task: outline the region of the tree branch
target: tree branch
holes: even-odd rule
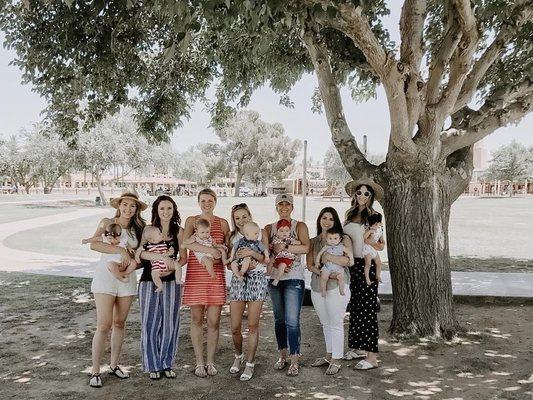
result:
[[[404,90],[406,95],[408,118],[408,131],[413,132],[415,125],[419,119],[422,107],[422,98],[420,92],[423,86],[420,74],[420,65],[423,55],[423,35],[424,23],[426,16],[426,0],[406,0],[402,9],[400,24],[401,40],[400,61],[406,68],[406,83]]]
[[[460,92],[459,97],[454,106],[452,113],[454,113],[468,104],[472,99],[477,89],[482,78],[493,63],[500,57],[506,46],[515,36],[524,23],[530,20],[533,16],[533,6],[530,0],[518,0],[513,11],[502,27],[493,41],[490,45],[475,63],[472,69],[468,75]]]
[[[460,30],[462,33],[459,43],[450,62],[450,74],[447,86],[444,90],[437,107],[437,113],[441,121],[444,122],[445,118],[450,115],[453,108],[456,102],[472,62],[479,38],[475,16],[469,0],[451,0],[456,12]]]
[[[533,83],[528,79],[517,87],[498,90],[493,93],[479,110],[465,112],[461,117],[454,120],[456,125],[450,130],[452,134],[446,134],[441,137],[442,144],[441,157],[445,158],[454,152],[462,148],[473,144],[495,131],[495,130],[508,124],[517,122],[533,109]]]
[[[351,38],[356,46],[362,51],[374,72],[380,79],[384,86],[388,101],[391,126],[390,140],[395,147],[408,154],[416,154],[416,146],[412,139],[412,130],[409,130],[409,122],[406,98],[404,92],[405,68],[402,63],[398,62],[391,53],[387,53],[381,45],[372,31],[368,20],[362,13],[362,8],[349,3],[341,3],[338,7],[340,17],[335,27]]]
[[[457,22],[452,13],[448,13],[449,23],[448,29],[443,39],[440,47],[436,55],[432,58],[429,71],[429,76],[426,88],[426,104],[431,105],[437,103],[440,96],[440,87],[445,71],[446,66],[451,58],[461,38],[461,33]]]
[[[319,41],[315,33],[309,30],[307,30],[301,33],[301,39],[307,48],[318,78],[320,93],[329,127],[332,135],[332,139],[347,170],[353,178],[363,174],[373,176],[376,166],[369,163],[357,145],[356,141],[349,128],[344,115],[340,92],[332,72],[328,52],[324,44]]]
[[[455,152],[448,157],[446,161],[448,178],[449,178],[450,196],[450,204],[454,202],[465,190],[470,182],[474,167],[473,162],[473,145],[462,148]]]

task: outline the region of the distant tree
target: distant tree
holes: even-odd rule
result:
[[[30,190],[38,181],[37,170],[34,160],[34,156],[37,150],[29,146],[27,142],[27,137],[31,135],[32,129],[28,130],[24,129],[20,131],[18,135],[12,135],[3,143],[1,152],[2,160],[0,166],[2,175],[9,177],[10,181],[24,187],[28,195]]]
[[[277,123],[271,124],[261,120],[258,111],[240,111],[225,123],[222,128],[216,130],[222,142],[225,155],[232,164],[232,168],[236,176],[235,183],[235,196],[239,196],[239,190],[244,176],[255,183],[261,184],[272,179],[280,179],[282,173],[294,160],[301,146],[299,140],[291,140],[285,133],[281,124]]]
[[[53,127],[46,127],[42,125],[35,125],[33,130],[27,133],[25,145],[30,149],[30,159],[34,166],[34,175],[36,179],[42,181],[43,187],[47,188],[51,192],[58,179],[63,176],[74,166],[76,154],[75,150],[71,148],[67,144]]]
[[[173,174],[177,161],[178,163],[179,156],[169,143],[163,143],[160,145],[153,145],[150,150],[151,152],[152,165],[154,173],[159,174],[166,175]]]
[[[222,155],[222,147],[216,144],[204,143],[206,144],[198,144],[190,147],[185,151],[178,154],[174,169],[175,176],[197,183],[201,185],[206,185],[212,181],[217,177],[224,176],[228,168]]]
[[[325,155],[324,160],[324,167],[325,177],[327,182],[332,185],[340,185],[344,186],[348,182],[352,180],[350,175],[342,161],[340,156],[335,146],[332,144],[328,149]]]
[[[492,153],[492,157],[485,177],[490,180],[509,180],[512,188],[512,184],[522,182],[529,177],[533,171],[533,163],[532,150],[527,148],[522,144],[514,141],[509,144],[500,147]],[[511,188],[510,196],[513,192]]]
[[[151,159],[150,145],[144,136],[139,134],[139,128],[135,118],[135,111],[129,107],[124,107],[114,114],[108,116],[89,129],[80,129],[77,142],[78,149],[76,161],[78,168],[86,170],[92,174],[97,185],[101,200],[103,204],[107,203],[102,184],[102,175],[113,167],[122,166],[122,175],[114,178],[117,180],[150,163]]]

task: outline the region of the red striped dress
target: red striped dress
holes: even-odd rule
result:
[[[225,275],[225,269],[220,259],[216,260],[214,264],[215,279],[211,278],[206,269],[196,258],[193,251],[189,251],[188,254],[186,278],[185,279],[184,292],[182,304],[190,306],[195,305],[224,305],[226,300]],[[224,236],[221,225],[221,218],[214,216],[211,222],[211,235],[215,243],[220,244],[224,244]]]

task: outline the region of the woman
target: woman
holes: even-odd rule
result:
[[[272,302],[275,321],[275,333],[280,357],[273,367],[282,371],[287,365],[287,359],[290,358],[290,365],[287,372],[287,376],[296,376],[299,372],[299,360],[301,336],[300,327],[300,314],[305,290],[304,269],[300,256],[309,252],[309,238],[308,229],[305,223],[291,218],[293,207],[293,197],[289,194],[281,194],[276,197],[276,210],[281,220],[289,221],[291,226],[291,237],[297,240],[302,244],[295,245],[274,244],[271,253],[276,254],[284,249],[297,256],[289,270],[285,273],[277,285],[273,285],[271,279],[268,286]],[[276,233],[276,223],[264,227],[270,241]]]
[[[160,234],[167,249],[174,249],[174,255],[160,254],[142,250],[141,255],[143,269],[139,284],[139,297],[141,320],[141,354],[143,370],[149,373],[150,379],[160,379],[162,371],[167,378],[175,378],[176,375],[172,368],[174,363],[177,345],[180,319],[181,283],[176,281],[175,274],[170,271],[180,268],[186,263],[186,250],[182,247],[184,231],[180,226],[181,220],[176,204],[172,198],[166,195],[161,195],[155,201],[152,206],[151,226],[145,227],[141,241],[143,247],[147,242],[147,237],[154,237],[152,230]],[[163,288],[162,292],[155,293],[156,287],[152,279],[150,261],[161,260],[170,274],[161,277]]]
[[[125,324],[132,302],[136,293],[136,277],[135,273],[130,274],[128,282],[123,282],[113,276],[106,266],[104,262],[100,262],[96,267],[91,287],[95,300],[97,315],[97,328],[92,341],[92,374],[89,383],[91,387],[102,387],[100,372],[101,359],[107,336],[111,330],[111,349],[110,374],[121,379],[129,378],[128,374],[121,369],[118,363],[124,338]],[[141,216],[141,212],[147,208],[146,204],[139,200],[137,193],[131,190],[125,190],[120,197],[112,199],[111,206],[117,210],[114,218],[102,218],[93,237],[99,237],[104,233],[106,226],[113,222],[120,225],[122,229],[121,237],[126,240],[131,249],[137,249],[145,223]],[[128,265],[133,262],[131,253],[124,248],[101,242],[91,243],[91,249],[104,254],[121,254],[123,265]]]
[[[264,260],[264,255],[248,248],[237,250],[236,258],[251,257],[256,261],[245,275],[243,281],[236,276],[232,277],[230,288],[230,309],[232,336],[235,349],[235,359],[229,373],[238,373],[244,361],[242,326],[244,310],[248,307],[248,344],[245,368],[240,377],[240,381],[246,381],[252,378],[255,365],[254,361],[259,339],[259,321],[264,301],[268,295],[267,286],[266,267],[260,263]],[[234,247],[243,236],[242,229],[245,224],[252,221],[252,216],[247,205],[243,203],[232,207],[231,213],[232,231],[230,235],[230,246]],[[268,238],[263,229],[259,238],[268,248]]]
[[[372,207],[375,198],[379,201],[382,197],[382,187],[367,179],[349,182],[346,187],[346,191],[352,198],[352,205],[347,211],[344,232],[349,235],[353,243],[354,265],[350,270],[351,282],[350,288],[351,292],[349,324],[348,345],[351,349],[346,355],[346,359],[364,358],[354,367],[359,370],[365,370],[377,368],[378,340],[379,336],[377,315],[378,307],[378,283],[376,279],[375,263],[372,261],[370,272],[370,277],[373,282],[369,287],[366,282],[364,271],[364,260],[362,256],[363,238],[368,217],[375,212]],[[374,247],[378,250],[383,250],[385,244],[382,238]]]
[[[199,377],[213,376],[218,373],[214,361],[215,354],[219,337],[219,326],[222,307],[225,303],[225,271],[221,261],[221,251],[214,247],[209,247],[196,243],[184,245],[189,251],[187,263],[187,269],[184,292],[183,304],[190,306],[191,312],[191,337],[196,359],[195,375]],[[198,195],[198,201],[201,211],[199,215],[188,217],[185,224],[184,241],[187,241],[194,231],[195,222],[199,217],[211,222],[211,236],[216,244],[227,244],[229,232],[229,226],[227,221],[213,214],[217,200],[216,193],[212,190],[207,188],[200,191]],[[194,252],[208,253],[212,255],[215,260],[214,266],[215,278],[211,278],[206,269],[197,259]],[[207,318],[207,352],[206,363],[204,364],[203,326],[205,314]]]
[[[344,295],[340,294],[337,280],[329,278],[326,288],[326,297],[322,297],[320,285],[320,269],[315,266],[316,257],[320,251],[326,244],[326,234],[331,228],[342,231],[342,225],[336,210],[331,207],[325,207],[320,212],[317,219],[317,236],[310,240],[310,249],[307,255],[307,268],[313,273],[311,279],[311,298],[316,312],[322,325],[326,347],[326,356],[315,361],[311,366],[318,367],[329,364],[325,374],[330,375],[338,373],[341,367],[340,361],[344,353],[344,317],[350,297],[350,277],[348,269],[344,268],[346,286]],[[331,262],[346,267],[350,266],[350,260],[348,256],[337,256],[325,253],[321,258],[321,263]],[[352,243],[348,235],[344,235],[342,242],[345,246],[351,248]]]

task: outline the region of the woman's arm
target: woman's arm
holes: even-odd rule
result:
[[[386,243],[383,237],[383,236],[377,241],[379,242],[373,243],[371,244],[373,248],[377,250],[378,251],[382,251],[384,248]]]
[[[188,250],[205,253],[211,254],[216,259],[221,259],[221,253],[217,248],[202,245],[196,242],[189,244],[189,238],[193,235],[194,231],[194,226],[195,216],[191,216],[186,219],[183,238],[183,247]]]
[[[322,263],[330,262],[341,266],[345,267],[353,265],[353,263],[348,256],[342,255],[343,256],[328,254],[330,253],[324,253],[321,259]],[[352,241],[348,235],[344,235],[342,242],[347,249],[352,248]]]
[[[125,248],[108,244],[100,241],[101,242],[92,242],[90,245],[90,249],[101,253],[110,254],[121,254],[123,261],[129,263],[130,258],[131,258],[128,252]],[[99,237],[105,232],[105,228],[108,224],[112,222],[109,218],[103,218],[100,222],[93,236],[94,237]]]
[[[374,232],[370,229],[367,229],[363,235],[364,243],[371,246],[374,244],[371,237]]]
[[[179,259],[175,260],[178,266],[181,267],[187,263],[187,249],[184,248],[182,244],[183,244],[184,240],[183,241],[184,235],[184,229],[180,227],[179,229],[178,236],[178,242],[180,243],[179,250]]]
[[[309,250],[306,256],[306,263],[307,269],[313,273],[320,275],[320,270],[315,264],[315,258],[313,254],[314,252],[314,246],[313,242],[310,242]]]
[[[298,240],[302,243],[297,245],[291,245],[287,246],[287,251],[294,254],[306,254],[309,252],[310,242],[308,230],[307,225],[303,222],[298,222],[296,229]]]

